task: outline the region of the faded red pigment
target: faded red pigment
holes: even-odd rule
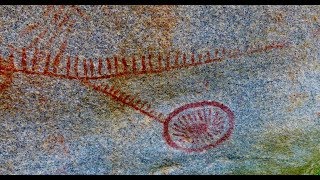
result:
[[[138,75],[144,75],[169,72],[175,70],[179,70],[221,61],[229,58],[233,59],[258,53],[265,52],[275,49],[281,49],[287,46],[287,43],[274,43],[267,45],[249,49],[241,52],[239,49],[233,50],[222,48],[213,50],[213,57],[208,50],[207,54],[184,53],[180,51],[176,52],[160,53],[157,54],[153,53],[142,54],[138,59],[136,56],[126,57],[120,57],[116,55],[112,57],[98,58],[98,64],[95,66],[93,58],[84,59],[80,59],[78,55],[72,57],[66,54],[66,50],[68,46],[67,38],[61,44],[57,53],[53,58],[50,52],[41,50],[34,45],[44,38],[49,29],[44,29],[30,44],[20,50],[11,46],[10,55],[5,60],[0,54],[0,76],[3,80],[0,83],[0,92],[8,87],[12,82],[13,73],[21,73],[33,75],[39,75],[72,80],[78,80],[87,86],[99,92],[108,96],[114,100],[132,108],[149,117],[163,124],[163,136],[170,147],[187,152],[201,152],[209,149],[215,147],[230,138],[234,127],[234,115],[228,107],[220,103],[213,101],[205,101],[187,104],[171,112],[167,117],[151,108],[151,104],[137,97],[125,93],[113,86],[106,84],[97,84],[94,80],[124,77],[132,77]],[[53,7],[49,6],[44,16],[52,15],[51,22],[56,25],[57,32],[51,37],[47,37],[48,41],[45,43],[48,49],[64,26],[71,28],[75,22],[69,19],[71,15],[67,13],[61,14],[64,8],[62,5],[57,11],[53,12]],[[83,13],[79,8],[73,6],[71,11],[87,19],[88,16]],[[40,26],[38,22],[32,29]],[[33,55],[28,57],[28,53]],[[18,61],[13,60],[18,57]],[[23,34],[27,33],[26,29]],[[20,62],[16,64],[13,62]]]
[[[82,11],[79,7],[75,6],[57,6],[58,8],[59,9],[55,10],[54,6],[50,5],[44,10],[43,16],[45,19],[44,23],[45,22],[50,22],[50,24],[54,26],[54,30],[52,35],[49,34],[49,28],[43,28],[38,36],[34,38],[31,42],[26,48],[28,49],[32,48],[40,42],[40,40],[49,39],[44,43],[46,47],[51,47],[52,44],[57,37],[58,39],[58,35],[64,31],[69,32],[70,32],[74,25],[76,21],[74,19],[70,19],[72,15],[76,15],[80,16],[80,18],[87,20],[89,19],[89,16]],[[36,29],[40,29],[42,27],[46,27],[45,24],[40,24],[42,23],[38,22],[27,27],[20,32],[21,36],[28,34],[32,31]],[[49,20],[48,17],[52,17]]]
[[[124,105],[131,107],[145,115],[146,115],[159,122],[163,122],[165,117],[161,114],[163,113],[158,113],[152,109],[151,108],[151,104],[150,104],[146,101],[140,99],[140,98],[129,95],[117,89],[113,86],[110,86],[106,84],[104,85],[97,85],[86,80],[85,80],[81,82],[88,86],[99,92],[100,92],[110,97],[114,100],[120,102]]]
[[[151,104],[141,99],[127,94],[117,89],[113,86],[94,83],[92,80],[113,78],[147,74],[160,73],[197,66],[223,60],[229,58],[234,58],[255,53],[272,50],[273,49],[286,47],[286,43],[275,43],[263,47],[252,49],[242,52],[238,50],[231,52],[223,48],[222,51],[215,50],[215,55],[212,59],[208,51],[204,57],[201,53],[195,59],[195,54],[192,52],[189,60],[186,53],[177,52],[173,57],[170,52],[164,57],[160,52],[157,57],[151,54],[143,55],[137,60],[134,55],[131,59],[132,63],[124,58],[120,58],[116,56],[112,58],[105,58],[105,62],[102,58],[99,58],[97,68],[92,59],[92,58],[80,60],[78,56],[72,59],[69,55],[63,58],[67,47],[67,41],[64,41],[61,45],[58,52],[55,57],[51,58],[51,53],[45,52],[35,48],[33,56],[28,57],[26,47],[19,51],[11,51],[6,64],[1,62],[4,60],[1,58],[0,67],[0,75],[4,76],[6,80],[0,87],[2,89],[7,88],[12,81],[12,73],[19,72],[26,74],[33,74],[59,78],[79,80],[89,87],[112,98],[112,99],[132,108],[148,116],[164,125],[163,136],[170,147],[188,152],[201,152],[217,146],[228,139],[232,132],[234,125],[234,116],[230,109],[222,104],[212,101],[205,101],[185,105],[173,111],[166,119],[162,113],[157,112],[151,108]],[[220,109],[227,114],[226,119],[220,118],[218,111],[213,119],[205,116],[206,112],[202,113],[197,108],[209,109],[210,117],[212,113],[209,107],[215,107]],[[182,116],[178,122],[174,123],[169,123],[180,113],[187,110],[191,111],[186,117]],[[20,57],[20,65],[15,65],[14,57]],[[40,70],[39,64],[44,64],[43,70]],[[82,66],[82,72],[79,71],[79,66]],[[63,59],[65,66],[61,66]],[[153,58],[157,58],[157,61],[153,61]],[[41,58],[39,54],[45,55]],[[154,65],[153,62],[159,62]],[[43,63],[39,62],[46,61]]]
[[[14,58],[15,56],[21,57],[20,63],[20,67],[15,66],[13,67],[1,67],[1,71],[21,72],[25,74],[34,74],[66,79],[76,79],[80,80],[87,79],[93,80],[113,78],[124,77],[131,77],[135,75],[143,75],[160,73],[203,65],[224,60],[228,58],[235,58],[246,55],[267,51],[278,48],[282,48],[286,46],[286,43],[275,43],[258,48],[249,50],[245,52],[241,52],[238,50],[231,52],[231,49],[228,54],[221,52],[221,56],[217,56],[211,57],[208,51],[205,56],[199,54],[197,60],[192,52],[189,60],[186,53],[182,53],[182,57],[178,51],[175,56],[171,56],[169,52],[164,60],[160,52],[157,57],[150,54],[147,55],[148,59],[144,54],[138,61],[134,55],[131,59],[121,58],[115,56],[112,58],[105,58],[105,62],[101,57],[98,61],[98,68],[94,64],[92,58],[82,60],[83,71],[81,76],[78,71],[79,67],[79,57],[77,56],[74,58],[67,56],[63,59],[63,55],[67,47],[67,43],[65,40],[61,45],[57,54],[52,60],[51,53],[42,51],[36,48],[32,51],[33,55],[29,58],[27,56],[27,52],[26,48],[22,48],[22,50],[11,51],[10,57]],[[38,65],[44,59],[39,57],[39,54],[46,54],[44,71],[39,70]],[[30,61],[32,65],[32,69],[28,68],[27,65]],[[157,58],[157,64],[153,64],[153,58]],[[62,60],[66,62],[64,67],[61,66]],[[171,58],[174,58],[174,63],[171,63]],[[57,72],[59,68],[61,73]],[[215,52],[219,52],[219,50],[215,50]],[[202,58],[206,56],[206,60]],[[223,47],[223,52],[226,51]]]
[[[187,152],[201,152],[217,146],[229,138],[234,128],[234,114],[228,107],[220,103],[213,101],[205,101],[187,104],[175,110],[165,119],[162,113],[159,113],[152,109],[149,103],[138,98],[128,95],[113,87],[108,85],[96,85],[84,79],[83,83],[97,91],[102,93],[110,97],[114,100],[120,102],[124,105],[131,107],[143,114],[148,116],[164,125],[163,132],[163,136],[169,146],[173,148]],[[187,139],[191,139],[191,147],[183,147],[173,140],[172,136],[180,136]],[[219,112],[216,110],[214,117],[211,109],[208,110],[208,113],[204,112],[204,108],[213,107],[218,108],[227,114],[226,120],[219,116]],[[189,114],[179,120],[179,125],[176,123],[170,123],[177,115],[189,109]],[[227,123],[227,127],[223,126]]]
[[[234,115],[232,111],[226,106],[218,102],[212,101],[203,101],[185,105],[175,110],[169,114],[164,123],[163,136],[166,141],[171,147],[188,152],[201,152],[217,146],[231,137],[230,136],[234,128]],[[223,119],[217,115],[219,111],[216,111],[214,118],[210,115],[212,115],[211,109],[209,109],[209,113],[205,113],[205,108],[209,108],[211,107],[218,108],[227,114],[226,119],[224,119],[227,123],[228,127],[223,131]],[[187,143],[180,143],[173,140],[174,135],[180,137],[179,141],[189,141],[190,146],[186,147],[181,146]],[[185,116],[182,115],[176,122],[172,122],[179,114],[183,113],[188,110],[192,110]],[[210,132],[210,127],[208,126],[213,126]]]

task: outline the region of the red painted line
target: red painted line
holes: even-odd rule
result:
[[[90,73],[91,77],[94,77],[94,68],[95,70],[94,65],[92,59],[91,58],[89,59],[90,63]]]
[[[2,71],[2,66],[4,62],[4,60],[1,54],[0,55],[0,68]]]
[[[109,89],[109,85],[107,84],[106,84],[103,90],[106,91]]]
[[[56,56],[53,62],[53,73],[57,73],[57,72],[60,62],[61,58],[60,60],[60,56],[61,56],[60,51]]]
[[[149,102],[141,102],[141,108],[145,108],[143,107]]]
[[[86,19],[84,20],[89,20],[89,18],[88,14],[84,13],[80,8],[73,5],[71,6],[73,7],[72,10],[75,10],[77,14],[78,13],[80,16],[80,17]]]
[[[113,93],[113,95],[117,96],[118,98],[117,94],[118,96],[120,91],[116,89]]]
[[[63,5],[61,5],[54,15],[54,21],[55,19],[54,23],[57,24],[58,22],[58,21],[62,15],[63,10],[64,12],[65,6]]]
[[[26,49],[24,48],[22,48],[22,53],[21,66],[23,70],[27,70],[27,58]]]
[[[158,60],[158,71],[162,71],[162,57],[160,52],[159,51]]]
[[[88,76],[88,71],[87,66],[86,59],[83,59],[83,66],[84,72],[84,76],[87,80]]]
[[[8,58],[9,62],[9,68],[13,69],[11,70],[15,69],[14,59],[14,55],[13,52],[10,52],[9,59]]]
[[[230,58],[235,58],[239,57],[240,53],[240,51],[241,50],[237,49],[233,52],[235,53],[229,53],[231,54],[227,57]]]
[[[207,60],[206,58],[205,63],[211,62],[210,61],[210,52],[208,50],[207,55]]]
[[[199,109],[197,112],[198,118],[199,116],[200,121],[204,121],[204,117],[201,113]]]
[[[66,12],[62,20],[58,25],[58,30],[60,30],[63,24],[64,25],[69,19],[69,17],[67,13]]]
[[[106,62],[108,71],[106,74],[109,74],[107,73],[111,74],[111,72],[112,68],[111,63],[109,58],[106,58]]]
[[[39,36],[32,40],[32,41],[27,47],[27,49],[31,48],[31,47],[39,42],[39,40],[43,38],[44,36],[48,31],[48,29],[43,30],[39,35],[37,35]]]
[[[143,54],[141,60],[142,68],[142,72],[146,72],[146,68],[145,57]]]
[[[102,60],[100,57],[99,59],[98,62],[99,60],[98,65],[98,73],[101,77],[102,73]]]
[[[79,77],[78,68],[78,63],[79,59],[78,56],[76,56],[75,61],[74,68],[75,76],[78,77]]]
[[[66,69],[67,76],[70,76],[71,62],[70,56],[67,56],[67,60]]]
[[[133,107],[134,103],[133,102],[135,101],[135,97],[131,97],[131,99],[128,99],[130,100],[126,103],[132,105]]]
[[[187,65],[187,60],[185,52],[183,55],[183,66]]]
[[[34,57],[33,55],[32,62],[32,71],[36,71],[37,69],[38,53],[39,55],[38,48],[35,48]]]
[[[67,47],[67,41],[64,41],[61,45],[59,49],[59,52],[57,54],[53,63],[53,73],[57,73],[57,69],[58,70],[61,59],[61,58],[63,55]]]
[[[112,85],[110,89],[109,88],[109,92],[111,95],[114,90],[114,87]]]
[[[195,64],[195,61],[194,52],[192,52],[191,59],[191,64]]]
[[[150,70],[151,72],[155,69],[153,69],[152,58],[152,54],[149,54],[148,58]]]
[[[147,110],[151,109],[151,105],[150,104],[146,104],[147,108],[146,106],[146,110]]]
[[[126,94],[120,91],[118,92],[118,96],[116,96],[122,100],[124,100],[124,98],[126,95]]]
[[[135,56],[133,56],[132,59],[132,63],[133,63],[132,67],[133,69],[133,73],[136,73],[137,71],[137,66]]]
[[[125,58],[122,58],[123,69],[125,70],[123,70],[125,74],[126,73],[128,72],[128,65]]]
[[[125,96],[123,100],[126,101],[130,98],[130,95],[125,95],[127,96],[123,95]]]
[[[226,53],[226,50],[223,46],[222,51],[222,57],[225,57]]]
[[[54,6],[52,5],[48,5],[47,7],[46,5],[46,10],[44,12],[43,16],[47,17],[49,14],[49,12],[53,10]]]
[[[115,69],[115,74],[118,74],[118,67],[119,69],[118,64],[118,59],[115,55],[114,59]]]
[[[180,52],[178,51],[177,50],[174,62],[174,66],[178,67],[179,65],[179,58]]]
[[[169,70],[170,68],[170,52],[169,52],[166,59],[166,70]]]
[[[202,63],[202,54],[198,54],[198,63]]]
[[[47,74],[49,71],[50,62],[51,54],[50,52],[47,52],[46,62],[45,63],[44,74]]]
[[[217,49],[215,49],[215,53],[214,58],[217,58],[218,56],[219,50]]]
[[[139,98],[135,103],[137,106],[141,103],[141,100]]]

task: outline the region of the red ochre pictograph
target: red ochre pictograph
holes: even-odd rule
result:
[[[172,56],[170,52],[165,55],[158,53],[157,57],[152,54],[143,55],[139,58],[133,56],[130,58],[114,56],[115,57],[100,58],[97,60],[99,65],[95,65],[93,58],[85,59],[80,59],[79,56],[72,57],[64,54],[67,47],[67,43],[66,41],[61,44],[60,49],[56,55],[52,58],[50,52],[42,51],[36,47],[28,54],[26,48],[22,48],[22,50],[16,49],[10,53],[8,61],[10,66],[1,65],[1,72],[20,72],[26,74],[34,74],[59,78],[64,79],[93,80],[114,78],[123,77],[131,77],[139,75],[143,75],[161,73],[189,68],[221,61],[228,59],[235,59],[244,56],[248,56],[252,54],[259,53],[285,47],[286,43],[276,43],[244,52],[240,52],[239,50],[231,51],[227,54],[216,55],[212,57],[208,51],[205,55],[199,54],[197,59],[194,53],[187,54],[183,52],[182,56],[177,56],[181,53],[176,53],[176,56]],[[13,58],[20,58],[20,64],[13,64]],[[44,64],[44,67],[40,68],[39,64]],[[80,66],[82,66],[83,72],[80,72]],[[26,55],[32,53],[34,54],[29,57]],[[220,52],[217,48],[215,51]],[[226,51],[224,47],[222,51]]]
[[[234,115],[226,106],[214,101],[205,101],[186,105],[174,111],[166,118],[163,114],[159,113],[152,109],[150,103],[139,98],[130,95],[123,92],[111,85],[105,84],[99,84],[94,80],[124,77],[131,77],[148,74],[161,73],[193,67],[220,61],[260,52],[269,51],[273,49],[285,47],[285,43],[276,43],[248,51],[244,52],[236,51],[238,53],[222,54],[211,57],[209,52],[204,55],[199,55],[196,59],[194,52],[187,58],[186,52],[179,56],[170,56],[171,52],[164,56],[161,53],[154,57],[152,54],[142,55],[139,59],[134,56],[130,59],[123,57],[114,56],[113,58],[98,58],[98,62],[95,66],[93,58],[85,59],[81,59],[77,56],[73,57],[64,54],[67,46],[66,40],[61,45],[57,54],[52,57],[50,53],[41,51],[35,47],[32,56],[28,57],[26,48],[19,50],[12,51],[6,61],[1,56],[0,67],[0,74],[4,80],[0,85],[1,90],[7,88],[12,81],[12,77],[13,73],[20,73],[47,76],[55,78],[74,80],[78,80],[89,87],[108,96],[124,105],[131,107],[143,114],[148,116],[164,125],[164,132],[163,136],[168,144],[172,147],[187,152],[198,152],[207,150],[216,146],[229,138],[232,132],[234,123]],[[152,58],[157,58],[157,64],[152,64]],[[20,63],[15,64],[14,58],[18,58]],[[43,67],[40,67],[41,63]]]
[[[248,56],[277,49],[281,49],[289,45],[285,42],[278,42],[263,46],[249,48],[241,51],[240,49],[233,50],[225,48],[214,49],[213,53],[209,52],[196,54],[194,52],[188,53],[178,51],[174,52],[168,50],[167,53],[147,53],[140,56],[122,57],[116,55],[112,57],[98,58],[79,58],[79,55],[73,56],[65,52],[68,46],[67,35],[64,41],[60,45],[58,52],[54,55],[47,50],[42,50],[36,45],[39,41],[39,39],[43,39],[46,31],[43,31],[31,44],[23,48],[15,48],[11,46],[11,51],[7,58],[0,56],[0,93],[12,84],[13,73],[22,73],[28,75],[48,76],[48,77],[72,80],[77,80],[92,89],[109,97],[114,100],[132,108],[149,117],[163,124],[163,136],[168,145],[173,148],[187,152],[201,152],[217,146],[228,139],[231,135],[234,127],[234,114],[228,107],[218,102],[212,101],[205,101],[188,104],[176,109],[167,116],[160,113],[153,109],[150,103],[137,97],[124,92],[109,84],[105,83],[101,83],[96,80],[125,77],[132,77],[136,76],[170,72],[220,62],[227,59],[237,59],[244,56]],[[69,20],[68,15],[63,15],[60,13],[54,13],[52,21],[60,27]],[[85,14],[78,8],[73,6],[73,10],[82,16]],[[48,14],[53,8],[49,6],[45,13]],[[50,40],[49,44],[54,41]]]
[[[13,80],[13,74],[14,72],[10,70],[14,69],[14,67],[13,56],[10,56],[6,59],[3,58],[1,54],[0,56],[0,93],[4,90],[10,86]]]
[[[172,147],[183,150],[189,152],[200,152],[214,147],[221,143],[229,138],[231,134],[234,127],[234,115],[232,111],[226,106],[220,103],[213,101],[204,101],[195,103],[187,104],[173,111],[166,119],[164,123],[164,130],[163,135],[167,143]]]

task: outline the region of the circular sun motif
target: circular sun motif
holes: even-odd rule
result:
[[[227,107],[220,103],[212,101],[202,101],[204,102],[199,102],[185,105],[177,109],[170,114],[164,123],[164,137],[169,145],[172,147],[189,152],[197,152],[206,150],[214,147],[228,139],[232,132],[234,125],[234,116],[231,110]]]

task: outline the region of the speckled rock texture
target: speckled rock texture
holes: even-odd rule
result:
[[[320,66],[319,62],[320,24],[320,6],[130,6],[0,6],[0,174],[320,174]]]

